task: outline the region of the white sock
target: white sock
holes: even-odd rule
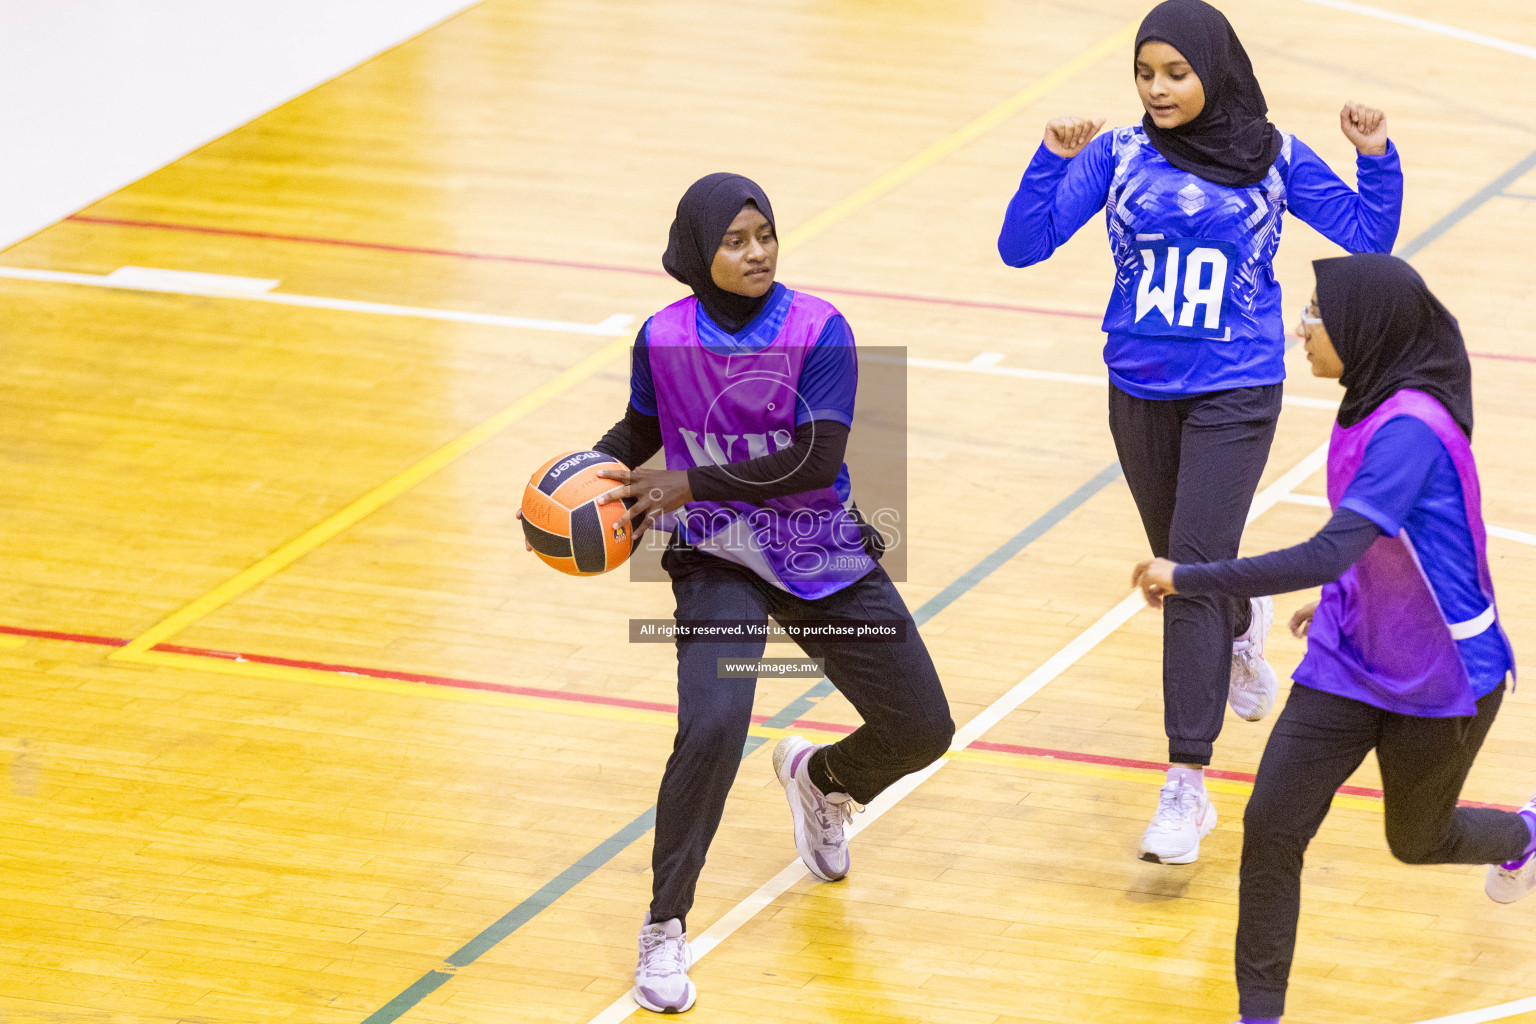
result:
[[[1204,780],[1203,767],[1189,767],[1177,765],[1171,765],[1167,774],[1168,781],[1182,780],[1185,784],[1195,788],[1204,788]]]

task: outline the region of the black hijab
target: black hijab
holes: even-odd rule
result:
[[[1470,362],[1457,321],[1430,291],[1418,273],[1402,259],[1386,254],[1360,254],[1314,261],[1319,307],[1325,327],[1344,368],[1340,381],[1347,389],[1338,414],[1338,423],[1346,428],[1361,422],[1399,389],[1412,388],[1433,395],[1446,409],[1464,432],[1471,437],[1473,416]]]
[[[731,334],[738,332],[754,319],[773,293],[772,289],[763,296],[755,298],[726,291],[713,282],[711,265],[729,226],[746,205],[753,204],[772,226],[775,218],[766,195],[756,183],[741,175],[721,172],[708,175],[693,183],[680,199],[670,231],[668,246],[663,256],[663,266],[670,275],[690,287],[712,321]]]
[[[1241,188],[1262,182],[1280,152],[1283,137],[1267,119],[1267,105],[1245,50],[1223,13],[1203,0],[1164,0],[1146,16],[1136,36],[1136,55],[1147,40],[1163,41],[1177,50],[1190,64],[1204,88],[1205,107],[1191,122],[1173,129],[1160,129],[1147,113],[1142,125],[1151,143],[1173,166],[1219,185]]]

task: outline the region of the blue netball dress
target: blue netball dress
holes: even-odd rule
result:
[[[1174,167],[1157,150],[1140,127],[1127,127],[1100,135],[1073,159],[1059,158],[1042,145],[1034,156],[1007,211],[997,247],[1005,263],[1018,268],[1044,261],[1103,207],[1117,272],[1102,327],[1108,336],[1104,352],[1112,383],[1128,394],[1146,399],[1168,399],[1282,382],[1285,327],[1273,262],[1286,209],[1349,252],[1389,252],[1397,235],[1402,197],[1402,174],[1395,146],[1381,156],[1358,155],[1359,193],[1351,189],[1300,140],[1286,134],[1280,153],[1264,180],[1250,187],[1224,187]]]

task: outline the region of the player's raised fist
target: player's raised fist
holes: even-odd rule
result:
[[[1341,130],[1360,153],[1370,155],[1381,155],[1386,153],[1388,143],[1387,126],[1384,112],[1378,109],[1348,101],[1343,107],[1340,116]]]
[[[1104,119],[1094,120],[1069,115],[1052,119],[1046,125],[1044,136],[1044,144],[1048,150],[1059,157],[1068,158],[1076,156],[1095,136],[1105,123]]]

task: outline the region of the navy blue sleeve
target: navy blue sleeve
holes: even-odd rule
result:
[[[1077,156],[1067,160],[1052,153],[1042,143],[1034,155],[1007,210],[998,241],[999,255],[1008,266],[1025,267],[1044,261],[1105,205],[1113,170],[1113,132],[1106,132],[1093,139]]]
[[[731,500],[761,502],[770,499],[834,486],[843,465],[848,435],[847,428],[838,422],[823,421],[798,425],[793,445],[757,458],[720,466],[693,467],[686,470],[694,500],[725,501]]]
[[[1183,594],[1222,594],[1234,597],[1255,597],[1301,590],[1335,581],[1383,534],[1373,521],[1340,507],[1321,531],[1307,542],[1255,557],[1211,563],[1180,564],[1174,573],[1174,589]]]
[[[591,449],[614,457],[631,469],[638,468],[660,451],[663,445],[659,418],[654,415],[645,415],[631,404],[626,407],[624,418],[618,421]]]
[[[1428,425],[1413,416],[1394,417],[1378,428],[1367,447],[1360,469],[1345,490],[1339,505],[1373,521],[1387,536],[1397,536],[1407,517],[1419,500],[1434,471],[1438,459],[1449,457],[1439,439]]]
[[[649,318],[641,327],[635,339],[632,360],[630,405],[646,416],[657,416],[658,412],[648,348],[648,328],[650,322]]]
[[[796,427],[817,420],[831,420],[851,429],[855,407],[858,373],[857,358],[852,330],[840,314],[828,320],[802,365],[797,387],[801,401],[797,404]]]
[[[1296,216],[1350,253],[1390,253],[1400,228],[1403,193],[1403,176],[1398,154],[1392,142],[1383,156],[1357,154],[1358,193],[1341,180],[1325,162],[1300,140],[1293,137],[1287,184],[1287,203]]]
[[[1440,459],[1450,459],[1431,427],[1410,415],[1391,418],[1378,429],[1367,446],[1360,469],[1345,490],[1336,511],[1323,531],[1303,544],[1253,558],[1180,566],[1174,573],[1175,588],[1184,593],[1221,593],[1239,598],[1300,590],[1334,581],[1381,535],[1395,536],[1420,499]]]

